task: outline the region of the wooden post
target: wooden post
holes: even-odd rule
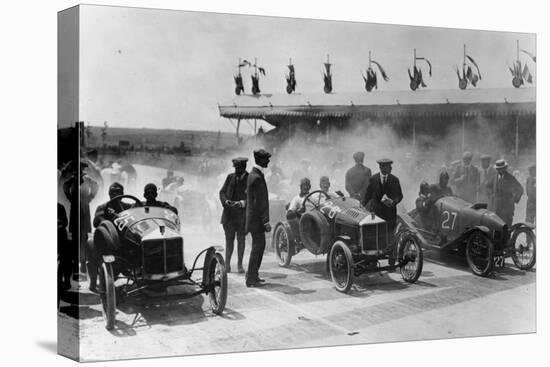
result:
[[[237,145],[239,144],[240,138],[239,140],[239,135],[240,125],[241,119],[239,118],[237,122],[236,135],[237,141]]]
[[[465,120],[463,115],[462,120],[462,152],[466,151],[465,150]]]
[[[519,155],[519,114],[516,115],[515,138],[515,157],[517,158]]]
[[[412,131],[412,140],[413,150],[415,150],[416,144],[416,124],[415,120],[413,120]]]

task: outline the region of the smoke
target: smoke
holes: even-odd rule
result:
[[[174,170],[176,176],[182,176],[185,180],[184,187],[202,197],[190,210],[201,212],[201,207],[209,206],[210,217],[204,225],[218,228],[222,209],[217,196],[227,174],[233,171],[231,159],[240,156],[249,158],[248,167],[249,172],[254,164],[253,150],[263,146],[272,153],[271,163],[265,173],[271,199],[286,202],[299,193],[299,180],[307,176],[311,181],[313,190],[319,189],[320,176],[329,176],[332,192],[339,190],[345,193],[345,172],[354,165],[352,154],[360,150],[365,153],[364,164],[371,169],[373,174],[378,172],[377,159],[389,158],[394,161],[392,173],[400,179],[404,197],[401,206],[407,210],[413,209],[421,181],[437,183],[440,172],[445,169],[451,173],[451,162],[461,160],[463,151],[470,151],[474,154],[473,164],[479,167],[480,154],[492,155],[492,165],[496,159],[505,158],[510,162],[510,172],[520,170],[520,182],[524,184],[528,165],[534,162],[534,156],[522,153],[519,159],[514,159],[515,145],[515,130],[506,126],[516,126],[513,120],[494,121],[478,116],[448,123],[442,120],[431,120],[402,123],[404,121],[367,119],[352,122],[353,128],[341,129],[329,129],[321,124],[296,131],[290,139],[279,136],[279,141],[274,141],[273,134],[266,138],[253,137],[224,155],[214,153],[197,157],[167,155],[155,157],[126,157],[130,164],[138,164],[138,179],[135,187],[126,189],[126,193],[141,197],[145,183],[154,182],[159,188],[168,168]],[[94,202],[96,206],[107,198],[107,184]],[[535,147],[523,145],[525,153],[534,152]]]

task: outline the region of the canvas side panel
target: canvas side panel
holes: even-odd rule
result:
[[[78,212],[79,172],[79,131],[78,116],[79,82],[78,78],[79,66],[79,7],[75,7],[58,12],[58,118],[57,122],[58,138],[57,164],[58,180],[58,235],[57,239],[58,279],[58,353],[74,360],[79,360],[79,335],[77,282],[73,281],[72,275],[75,270],[74,264],[78,264],[78,250],[73,241],[74,237],[78,238]]]

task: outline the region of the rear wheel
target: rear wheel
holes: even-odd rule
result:
[[[400,262],[403,264],[400,268],[402,277],[406,282],[413,283],[417,281],[422,272],[423,264],[423,255],[419,240],[413,234],[405,234],[400,240]]]
[[[107,330],[112,330],[115,324],[116,302],[116,292],[115,288],[113,271],[111,263],[102,263],[99,270],[100,287],[101,291],[100,293],[102,308]]]
[[[353,260],[351,251],[347,245],[342,241],[338,240],[332,245],[329,256],[329,267],[332,280],[337,290],[344,293],[347,293],[353,284],[354,272]]]
[[[291,244],[289,236],[286,230],[283,225],[279,225],[276,229],[273,236],[273,244],[274,250],[279,266],[284,267],[289,267],[293,253],[294,248]]]
[[[220,315],[223,311],[225,307],[227,298],[227,290],[228,286],[227,281],[227,275],[225,263],[223,257],[217,252],[212,258],[209,265],[209,292],[208,292],[211,308],[214,314]]]
[[[512,259],[517,267],[522,270],[529,270],[536,264],[536,240],[535,235],[531,229],[527,227],[521,227],[514,231],[511,238],[511,243],[513,247]]]
[[[466,247],[466,256],[469,266],[474,274],[481,276],[489,275],[493,271],[494,265],[493,257],[494,251],[494,246],[490,239],[482,232],[478,230],[471,233],[468,237]]]

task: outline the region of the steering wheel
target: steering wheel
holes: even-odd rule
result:
[[[305,208],[306,202],[312,203],[311,204],[315,207],[313,208],[317,209],[320,207],[321,201],[321,196],[324,196],[326,200],[331,198],[329,194],[322,190],[317,190],[310,193],[304,198],[301,209],[301,212],[305,212]],[[310,197],[314,195],[314,194],[318,194],[317,203]]]
[[[120,212],[124,210],[124,209],[121,204],[121,200],[124,199],[130,199],[134,201],[135,202],[134,207],[139,207],[143,206],[140,200],[134,196],[130,195],[120,195],[115,197],[110,200],[105,204],[104,215],[107,215],[107,211],[110,207],[111,208],[117,212]]]

